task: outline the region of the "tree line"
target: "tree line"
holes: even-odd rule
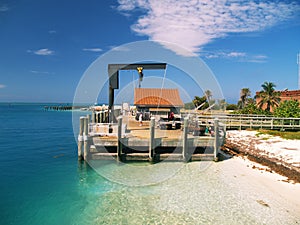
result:
[[[239,101],[235,104],[227,104],[225,100],[221,100],[217,101],[212,99],[212,93],[209,89],[205,91],[205,95],[201,97],[195,96],[192,102],[184,104],[186,109],[193,109],[204,110],[209,108],[213,109],[217,109],[230,110],[234,113],[239,114],[258,114],[274,116],[279,117],[300,117],[300,106],[298,101],[296,100],[281,101],[280,97],[281,93],[275,90],[276,85],[271,82],[264,82],[261,86],[262,89],[252,98],[251,96],[251,92],[249,88],[242,88],[240,92],[240,96]]]

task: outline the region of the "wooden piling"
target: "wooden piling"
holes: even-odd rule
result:
[[[118,117],[118,130],[117,135],[118,139],[117,152],[117,161],[121,161],[122,147],[122,116]]]
[[[105,111],[104,114],[104,123],[107,123],[112,122],[114,121],[110,121],[110,115],[109,111]]]
[[[214,121],[214,133],[215,131],[214,137],[215,135],[214,144],[214,161],[218,161],[218,153],[220,145],[220,141],[219,126],[219,121],[217,117]]]
[[[98,113],[99,117],[99,123],[103,123],[104,119],[103,121],[104,115],[103,117],[104,112],[102,111],[100,111],[99,115]]]
[[[96,123],[100,123],[101,122],[100,119],[100,113],[98,111],[96,114]]]
[[[92,122],[91,121],[91,115],[89,114],[87,115],[88,123]]]
[[[182,153],[183,161],[186,162],[188,161],[188,138],[187,140],[188,132],[188,118],[186,118],[188,117],[184,118],[183,136],[183,142]]]
[[[82,151],[83,141],[83,137],[84,121],[85,117],[80,117],[79,131],[78,140],[78,160],[82,160],[83,158]]]
[[[153,117],[151,117],[150,126],[150,135],[149,152],[149,160],[150,162],[154,162],[155,152],[155,145],[154,147],[155,143],[155,118]]]
[[[84,132],[83,136],[84,142],[84,156],[83,154],[84,160],[88,160],[89,152],[89,143],[88,130],[88,126],[89,122],[88,121],[88,117],[84,117]]]
[[[96,123],[96,115],[94,111],[92,114],[92,123]]]

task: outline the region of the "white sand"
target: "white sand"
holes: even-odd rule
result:
[[[183,164],[180,170],[172,177],[164,182],[153,185],[142,187],[135,187],[121,186],[99,198],[99,202],[87,209],[89,211],[96,211],[97,217],[91,219],[93,224],[192,224],[221,224],[225,225],[258,224],[276,225],[287,224],[300,224],[300,184],[295,184],[284,182],[286,178],[277,174],[264,171],[265,170],[253,169],[252,166],[259,167],[261,165],[239,157],[235,157],[217,163],[206,161]],[[135,171],[140,171],[138,166]],[[145,176],[145,172],[141,173]]]
[[[300,224],[300,183],[286,182],[287,178],[273,172],[268,172],[265,167],[241,157],[234,157],[217,163],[208,161],[194,162],[183,164],[171,164],[175,172],[172,176],[161,169],[159,175],[169,179],[148,186],[140,187],[121,186],[101,197],[95,209],[93,204],[89,210],[97,212],[97,217],[92,219],[95,224],[119,224],[123,223],[138,224],[227,224],[233,225],[246,224]],[[256,137],[255,132],[243,131],[228,131],[228,138],[252,147],[258,148],[266,154],[274,156],[296,165],[299,161],[300,141],[289,141],[271,137]],[[158,174],[145,172],[140,166],[132,166],[131,174],[123,166],[118,168],[122,179],[126,179],[126,183],[132,178],[135,183],[137,178],[147,180],[151,174],[159,181]],[[114,176],[116,165],[106,171],[110,171]],[[164,167],[162,163],[158,166]],[[150,168],[145,168],[150,172]]]
[[[241,157],[235,157],[228,160],[218,163],[222,164],[222,170],[225,176],[229,177],[233,176],[238,179],[240,183],[246,182],[250,186],[256,186],[256,188],[266,188],[274,198],[278,199],[282,199],[290,203],[291,206],[300,214],[300,183],[292,183],[286,182],[287,178],[276,173],[267,171],[267,167],[261,165]]]
[[[289,140],[283,139],[279,137],[267,135],[256,135],[259,133],[255,131],[228,131],[227,134],[226,139],[231,142],[243,145],[245,148],[249,147],[256,149],[271,158],[275,158],[280,160],[295,167],[300,168],[300,140]]]
[[[300,184],[295,184],[284,182],[286,178],[277,174],[272,173],[257,169],[252,169],[253,165],[260,168],[260,165],[239,157],[235,157],[218,163],[202,162],[193,162],[186,165],[176,176],[160,186],[159,191],[159,201],[155,206],[158,210],[166,212],[170,215],[186,215],[186,218],[192,218],[199,224],[295,224],[300,222]],[[194,224],[192,222],[185,224]],[[200,219],[203,219],[202,223]]]

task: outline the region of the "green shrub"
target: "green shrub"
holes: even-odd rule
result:
[[[300,117],[300,113],[299,102],[296,100],[291,100],[287,101],[288,100],[281,102],[277,108],[276,108],[274,112],[274,116],[279,117],[289,117],[298,118]]]

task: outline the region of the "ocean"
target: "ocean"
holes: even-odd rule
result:
[[[248,181],[242,178],[238,181],[222,171],[222,163],[213,163],[209,162],[180,164],[160,164],[161,168],[169,168],[176,167],[174,174],[156,183],[137,186],[131,186],[113,179],[92,168],[87,164],[77,160],[77,146],[72,127],[72,111],[45,111],[43,107],[48,104],[16,104],[0,103],[0,176],[1,180],[0,193],[0,224],[7,225],[12,224],[16,225],[85,224],[294,224],[300,221],[300,217],[284,199],[274,197],[265,187],[248,185]],[[113,177],[115,171],[118,179],[150,176],[150,164],[132,164],[135,173],[128,176],[127,169],[123,170],[114,163],[105,162],[101,168]],[[263,206],[256,202],[262,198],[270,207]],[[87,113],[78,111],[78,115]]]

